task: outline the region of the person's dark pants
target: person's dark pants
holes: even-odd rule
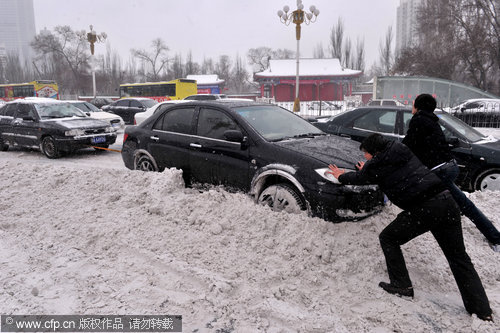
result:
[[[412,287],[412,285],[400,246],[428,231],[432,233],[443,252],[449,264],[461,294],[467,312],[483,316],[488,316],[492,313],[489,302],[479,277],[465,249],[462,232],[459,209],[448,190],[410,210],[401,212],[381,233],[379,237],[381,246],[385,256],[390,282],[394,286],[403,288]]]
[[[471,220],[485,237],[493,244],[500,244],[500,233],[492,223],[454,183],[459,173],[459,168],[455,160],[454,160],[447,163],[441,167],[433,171],[442,181],[448,188],[463,214]]]

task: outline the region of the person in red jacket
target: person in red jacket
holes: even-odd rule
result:
[[[363,141],[360,148],[364,153],[367,163],[358,162],[358,172],[347,172],[333,165],[329,166],[329,172],[343,184],[361,185],[366,184],[377,184],[392,202],[403,210],[378,236],[385,258],[390,282],[380,282],[379,286],[389,293],[413,297],[414,292],[401,249],[402,245],[424,233],[430,231],[440,246],[451,268],[467,311],[483,320],[492,321],[492,311],[482,283],[466,251],[462,233],[460,211],[449,191],[437,176],[422,164],[406,145],[393,141],[387,141],[379,134],[372,134]]]

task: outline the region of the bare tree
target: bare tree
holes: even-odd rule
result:
[[[160,78],[160,74],[166,67],[168,63],[167,53],[169,49],[165,43],[161,38],[157,38],[152,41],[152,50],[153,51],[149,52],[145,50],[133,49],[131,51],[134,57],[138,58],[144,63],[148,65],[148,67],[145,72],[146,79],[149,81],[158,81]]]
[[[354,66],[354,61],[352,53],[352,43],[350,38],[348,36],[345,41],[344,48],[344,53],[343,57],[344,61],[344,67],[351,68],[355,67]]]
[[[214,67],[213,60],[210,58],[204,58],[203,62],[201,66],[201,74],[213,74],[214,72]]]
[[[320,59],[325,58],[325,55],[323,46],[321,42],[319,42],[316,46],[313,51],[313,58]]]
[[[392,26],[389,26],[384,40],[383,42],[381,41],[379,46],[380,56],[380,61],[383,72],[383,75],[388,75],[390,72],[392,64],[393,57],[392,54],[392,43],[393,37],[392,30]]]
[[[365,52],[364,39],[360,39],[358,36],[356,43],[356,56],[355,56],[353,69],[364,71],[365,67]]]
[[[214,73],[218,74],[219,78],[223,79],[226,82],[230,82],[231,70],[231,62],[229,56],[225,55],[221,55],[219,58],[219,61],[215,64]]]
[[[53,33],[46,30],[35,36],[34,40],[31,45],[42,61],[55,61],[54,65],[57,66],[57,79],[60,83],[61,90],[68,89],[73,92],[76,92],[83,89],[90,83],[88,78],[89,60],[90,56],[89,51],[89,46],[85,31],[73,31],[71,27],[67,26],[56,26]],[[64,65],[68,67],[73,74],[68,76],[66,71],[63,67]]]
[[[254,72],[261,72],[265,70],[269,67],[269,61],[272,57],[273,53],[271,48],[267,47],[260,47],[256,48],[252,48],[248,50],[247,55],[248,60],[249,64],[253,66]]]
[[[330,35],[330,49],[332,58],[336,58],[339,59],[340,63],[344,65],[343,56],[344,52],[343,51],[344,29],[344,25],[343,20],[339,16],[337,24],[332,27]]]
[[[235,64],[232,70],[229,85],[230,91],[237,93],[241,93],[245,91],[248,86],[248,80],[249,74],[245,67],[241,58],[238,54],[235,58]]]

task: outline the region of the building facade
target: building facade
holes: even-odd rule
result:
[[[418,9],[422,2],[422,0],[400,0],[400,4],[397,10],[396,40],[396,54],[398,54],[401,50],[414,44],[418,41],[418,35],[416,31],[417,15]]]
[[[36,35],[33,0],[0,0],[0,48],[3,52],[0,57],[5,57],[9,54],[18,54],[22,65],[26,62],[31,62],[34,53],[30,44]]]
[[[318,100],[331,101],[340,101],[344,100],[344,96],[348,96],[352,95],[352,89],[353,81],[361,75],[362,71],[343,68],[338,59],[332,58],[328,59],[299,59],[299,97],[300,101],[314,101]],[[296,75],[296,59],[277,59],[269,61],[269,68],[261,72],[254,74],[254,81],[259,83],[261,92],[261,97],[272,98],[278,102],[285,102],[294,101],[295,97]]]
[[[207,75],[187,75],[187,79],[197,80],[197,88],[198,94],[219,94],[223,93],[224,88],[225,80],[219,79],[217,74],[211,74]]]

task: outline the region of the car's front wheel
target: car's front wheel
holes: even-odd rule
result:
[[[60,152],[55,141],[52,137],[48,136],[43,138],[41,145],[42,151],[48,158],[53,159],[60,157]]]
[[[136,159],[134,168],[135,170],[148,171],[155,171],[153,172],[159,171],[155,163],[149,156],[145,155],[141,155],[140,157]]]
[[[272,185],[264,189],[260,195],[259,194],[258,202],[262,204],[270,207],[276,211],[284,211],[293,213],[297,213],[306,209],[306,206],[300,194],[291,186],[285,183],[281,183]]]
[[[0,138],[0,151],[7,151],[9,147],[7,143],[6,145],[3,140],[3,139]]]
[[[484,190],[500,191],[500,169],[489,169],[482,172],[476,179],[474,186],[474,190],[486,191]]]

